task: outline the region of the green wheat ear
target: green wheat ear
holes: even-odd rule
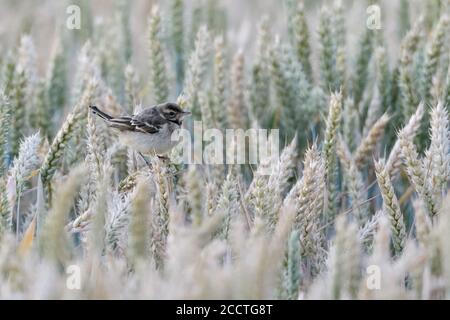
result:
[[[153,7],[149,20],[148,38],[149,44],[150,84],[151,90],[153,93],[156,103],[161,103],[167,101],[169,95],[169,91],[167,77],[166,61],[165,56],[166,56],[161,38],[161,15],[158,7]]]
[[[320,13],[320,17],[318,30],[320,46],[320,69],[321,83],[323,90],[327,92],[337,90],[337,84],[338,77],[336,68],[337,54],[336,48],[336,44],[332,36],[333,32],[332,25],[333,27],[330,10],[326,7],[323,7]]]

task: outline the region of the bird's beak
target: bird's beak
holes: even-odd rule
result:
[[[182,118],[184,118],[191,115],[191,112],[187,111],[183,111],[185,112],[182,112],[181,116],[182,114]]]

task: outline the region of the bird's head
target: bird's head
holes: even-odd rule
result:
[[[191,113],[180,108],[180,106],[175,103],[165,103],[157,106],[158,110],[161,115],[161,116],[170,121],[179,124],[177,125],[181,125],[183,120],[185,117],[190,115]]]

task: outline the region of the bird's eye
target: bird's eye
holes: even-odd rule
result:
[[[175,112],[171,111],[169,112],[169,116],[174,117],[175,116]]]

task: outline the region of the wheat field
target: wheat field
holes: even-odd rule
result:
[[[449,131],[450,85],[450,0],[382,1],[239,0],[97,1],[18,1],[0,0],[0,275],[0,299],[445,299],[450,298],[450,140]],[[106,123],[88,111],[93,104],[114,115],[134,114],[143,107],[173,101],[193,114],[183,125],[191,133],[197,120],[204,129],[279,129],[280,155],[267,174],[267,163],[217,164],[177,162],[182,152],[179,144],[165,159],[148,155],[144,157],[121,143]]]

